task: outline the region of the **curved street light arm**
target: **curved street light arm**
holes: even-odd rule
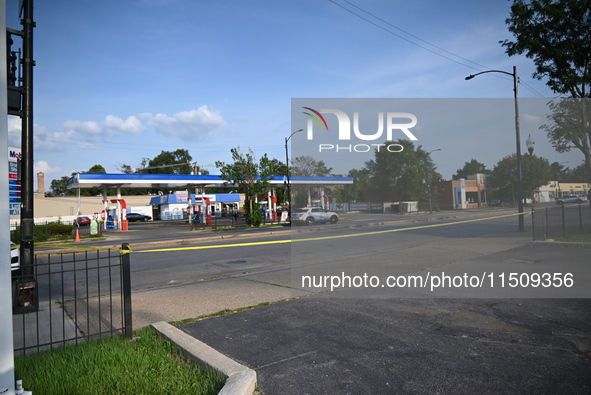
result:
[[[301,132],[305,129],[300,129],[298,130],[297,130],[291,133],[289,137],[286,138],[286,143],[290,140],[293,135],[299,132]]]
[[[501,73],[511,76],[515,78],[515,74],[500,70],[487,70],[489,71],[485,71],[470,75],[466,77],[465,76],[465,80],[469,80],[479,75],[492,72]]]

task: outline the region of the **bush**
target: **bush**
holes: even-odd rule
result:
[[[56,240],[70,238],[74,227],[73,225],[64,224],[60,222],[50,222],[52,223],[40,224],[34,226],[34,242],[41,242],[51,240]],[[16,230],[12,232],[11,236],[11,240],[17,244],[20,244],[20,234],[21,236],[20,226],[17,226]]]
[[[260,206],[256,202],[252,201],[252,213],[250,210],[250,204],[248,200],[246,200],[244,205],[246,222],[249,225],[257,227],[262,224],[262,212]]]

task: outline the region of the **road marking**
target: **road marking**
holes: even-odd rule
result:
[[[345,238],[383,234],[404,231],[431,228],[446,226],[469,223],[494,219],[509,217],[519,215],[530,215],[529,211],[528,213],[514,213],[497,216],[480,218],[453,222],[418,226],[395,229],[358,233],[343,235],[315,237],[300,239],[295,239],[268,241],[214,245],[187,247],[164,248],[160,249],[138,250],[134,251],[134,253],[152,252],[165,252],[189,250],[197,250],[223,248],[242,247],[277,244],[326,240]]]

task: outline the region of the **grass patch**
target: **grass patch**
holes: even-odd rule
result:
[[[591,234],[586,234],[588,235],[576,235],[559,238],[555,239],[558,241],[567,242],[574,242],[591,243]]]
[[[147,395],[172,393],[201,394],[218,394],[225,382],[225,378],[218,372],[203,369],[184,357],[176,346],[162,338],[154,328],[147,327],[135,332],[136,338],[133,342],[122,336],[105,338],[67,346],[34,354],[20,355],[15,360],[15,370],[17,379],[22,379],[24,387],[37,395],[48,394],[106,395],[143,394]]]

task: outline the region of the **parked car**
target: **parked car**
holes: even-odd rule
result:
[[[152,220],[152,218],[153,217],[138,213],[128,213],[126,216],[128,222],[144,222]]]
[[[311,225],[315,223],[324,223],[329,222],[333,224],[337,223],[339,219],[338,215],[334,212],[329,211],[320,207],[310,207],[306,208],[303,208],[292,210],[291,221],[294,224],[302,224]]]
[[[91,220],[90,218],[85,216],[81,216],[76,218],[73,223],[74,226],[89,226],[91,222]]]
[[[588,200],[586,196],[584,195],[576,195],[572,194],[568,196],[556,199],[556,203],[561,205],[567,203],[583,203],[587,201]]]
[[[13,242],[11,240],[10,244],[11,252],[11,269],[13,272],[19,270],[20,268],[20,250],[17,245]]]

